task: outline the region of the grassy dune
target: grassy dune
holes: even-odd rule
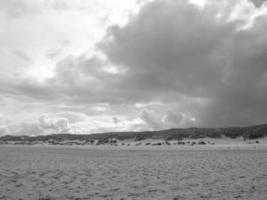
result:
[[[109,143],[113,140],[131,140],[140,141],[148,139],[159,139],[167,141],[172,140],[196,139],[205,138],[215,138],[213,139],[227,138],[234,139],[239,138],[243,138],[243,140],[247,140],[263,138],[267,135],[267,124],[262,124],[264,125],[259,125],[244,127],[213,128],[196,128],[176,129],[172,129],[157,131],[130,132],[114,132],[108,133],[83,135],[73,134],[55,134],[38,136],[38,132],[36,134],[37,136],[14,136],[8,135],[0,137],[0,143],[12,142],[12,141],[28,143],[33,143],[37,142],[58,144],[67,141],[76,141],[76,143],[85,144],[90,144],[94,143],[103,144]]]

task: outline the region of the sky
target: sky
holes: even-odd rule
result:
[[[86,134],[117,131],[132,131],[157,130],[173,128],[206,127],[245,126],[267,122],[267,3],[260,0],[116,0],[1,0],[0,13],[0,135],[40,135],[58,133]]]

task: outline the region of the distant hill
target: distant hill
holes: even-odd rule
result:
[[[8,135],[0,137],[0,141],[5,142],[17,141],[22,142],[51,142],[51,141],[55,143],[65,141],[83,141],[88,142],[97,141],[100,143],[106,143],[113,139],[121,140],[132,139],[136,141],[140,141],[146,139],[155,139],[172,140],[195,139],[208,137],[211,138],[220,138],[225,137],[232,138],[243,137],[244,140],[251,139],[255,139],[262,138],[267,136],[267,124],[262,124],[264,125],[259,125],[244,127],[213,128],[188,128],[182,129],[178,128],[165,130],[155,131],[131,132],[116,132],[93,134],[82,135],[65,133],[63,134],[55,134],[39,136],[14,136]]]

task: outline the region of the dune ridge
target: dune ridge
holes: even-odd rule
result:
[[[48,143],[54,144],[61,143],[65,141],[80,141],[77,143],[84,144],[91,144],[95,143],[100,144],[111,143],[116,140],[123,141],[125,140],[142,141],[149,139],[169,141],[172,140],[198,139],[205,138],[212,138],[216,139],[227,138],[234,139],[239,138],[243,138],[243,140],[251,140],[255,139],[264,138],[267,134],[267,124],[261,124],[263,125],[258,125],[243,127],[212,128],[186,128],[184,129],[178,128],[156,131],[129,132],[113,132],[93,134],[72,134],[68,133],[33,136],[17,136],[7,135],[0,137],[0,143],[5,143],[15,141],[25,143],[43,142]]]

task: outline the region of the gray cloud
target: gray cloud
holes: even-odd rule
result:
[[[131,20],[129,24],[123,27],[115,26],[111,27],[105,40],[99,46],[113,63],[127,68],[128,72],[120,84],[125,88],[138,96],[147,93],[152,99],[161,96],[177,93],[193,98],[206,98],[210,102],[202,109],[198,111],[201,126],[215,126],[242,125],[254,123],[261,123],[267,120],[267,110],[263,103],[267,101],[266,56],[267,44],[264,38],[267,20],[266,14],[256,19],[252,28],[245,30],[238,30],[241,24],[240,20],[226,21],[231,15],[231,8],[221,21],[216,18],[217,9],[212,3],[202,10],[198,10],[197,8],[182,1],[154,1],[143,8],[138,15]],[[235,4],[228,3],[229,8]]]
[[[0,127],[0,136],[7,134],[6,133],[6,127]]]
[[[154,111],[146,111],[146,110],[142,112],[140,118],[149,126],[147,127],[153,130],[156,130],[164,128],[162,126],[161,119],[162,121],[162,116],[157,115]]]
[[[250,1],[254,3],[256,7],[259,7],[263,5],[266,1],[267,0],[252,0]]]
[[[26,14],[30,14],[37,13],[41,10],[38,7],[38,3],[36,2],[32,4],[31,2],[31,4],[25,0],[3,0],[1,3],[0,10],[1,8],[2,13],[9,17],[19,18],[24,15]]]
[[[39,127],[37,123],[30,123],[24,122],[19,125],[19,129],[16,130],[16,132],[12,132],[12,134],[21,135],[42,135],[43,133],[43,129]]]
[[[6,134],[7,130],[6,123],[6,121],[3,116],[0,115],[0,136]]]
[[[176,92],[191,96],[206,96],[212,88],[219,84],[223,70],[222,63],[224,56],[221,51],[222,46],[232,34],[234,29],[234,25],[230,23],[217,23],[211,10],[200,12],[196,8],[181,1],[178,2],[174,1],[155,1],[142,9],[137,17],[124,27],[115,26],[110,28],[108,36],[112,38],[109,42],[104,41],[100,45],[101,49],[105,52],[110,60],[118,65],[122,65],[130,71],[123,77],[122,84],[126,91],[130,91],[140,98],[154,98],[160,96],[164,96]]]

